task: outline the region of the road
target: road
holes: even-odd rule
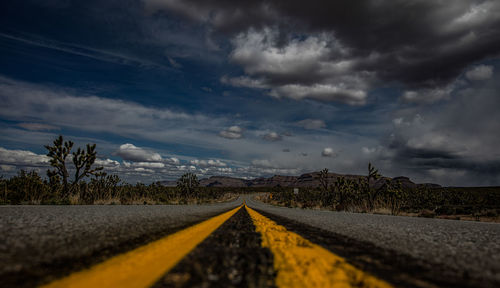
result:
[[[5,287],[31,286],[52,281],[70,273],[95,265],[115,255],[121,254],[168,235],[175,235],[185,228],[241,205],[244,199],[249,207],[293,233],[316,244],[341,257],[354,266],[396,286],[433,287],[439,286],[458,287],[499,287],[500,279],[500,224],[363,214],[286,208],[267,205],[246,196],[233,202],[213,205],[107,206],[0,206],[0,277]],[[155,287],[172,286],[190,286],[197,285],[195,280],[210,283],[223,283],[225,287],[250,286],[257,287],[274,286],[272,279],[281,275],[271,264],[279,258],[271,245],[262,248],[266,235],[257,233],[247,212],[239,211],[228,220],[186,256],[160,281],[156,282]]]
[[[51,274],[55,272],[56,276],[78,268],[78,266],[88,266],[120,252],[129,250],[222,212],[241,205],[242,199],[228,203],[209,205],[100,205],[72,206],[0,206],[0,279],[5,279],[5,275],[9,275],[15,282],[21,279],[22,283],[32,284],[37,282],[41,279],[51,279]]]
[[[247,199],[247,205],[260,211],[269,213],[269,216],[276,215],[333,233],[344,238],[353,245],[355,241],[360,245],[372,244],[374,250],[383,250],[377,256],[389,253],[386,257],[403,257],[398,265],[408,265],[410,269],[430,267],[431,270],[437,271],[439,275],[430,275],[430,277],[445,277],[457,279],[457,285],[470,278],[474,279],[483,285],[489,285],[490,281],[500,283],[500,224],[479,222],[382,215],[325,211],[271,206],[251,199]],[[419,267],[413,267],[404,261],[415,261]],[[366,255],[372,254],[368,250]]]

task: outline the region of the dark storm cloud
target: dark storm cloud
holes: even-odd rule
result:
[[[392,143],[389,147],[392,149],[396,149],[398,153],[397,154],[396,158],[400,160],[405,159],[417,159],[421,160],[438,159],[446,161],[447,160],[453,160],[459,158],[458,156],[450,152],[445,150],[441,150],[422,148],[419,149],[415,148],[411,148],[404,144],[398,143]]]
[[[438,105],[433,109],[420,106],[400,111],[400,117],[393,120],[394,128],[385,145],[387,150],[373,151],[379,153],[379,159],[387,158],[391,164],[407,173],[422,174],[428,173],[433,181],[444,183],[453,183],[453,185],[498,185],[500,178],[500,136],[498,129],[500,122],[500,115],[497,111],[500,106],[500,100],[498,93],[500,86],[500,75],[483,67],[472,71],[480,71],[481,77],[488,73],[490,80],[473,80],[466,86],[454,91],[453,101]],[[487,73],[481,71],[487,69]]]
[[[353,48],[357,54],[367,55],[374,51],[381,54],[380,62],[364,66],[363,69],[376,69],[382,78],[397,79],[407,83],[418,84],[429,81],[434,83],[453,79],[469,64],[489,56],[497,55],[500,50],[500,19],[499,15],[500,5],[497,1],[455,1],[451,2],[429,1],[404,1],[333,1],[325,5],[325,1],[309,1],[307,6],[298,1],[288,1],[278,4],[278,9],[286,15],[300,20],[311,29],[326,30],[333,30],[338,38],[349,47]]]
[[[326,101],[337,101],[353,104],[363,104],[366,93],[377,83],[392,81],[403,83],[409,89],[414,90],[445,85],[462,73],[465,68],[476,62],[499,55],[500,49],[500,2],[472,0],[462,1],[410,1],[406,0],[356,1],[268,1],[192,1],[144,0],[150,9],[168,10],[183,14],[191,19],[210,24],[216,30],[232,37],[238,35],[240,42],[235,38],[232,60],[243,67],[248,77],[234,79],[232,85],[262,89],[271,89],[270,96],[280,97],[287,95],[295,99],[309,98]],[[255,50],[277,49],[278,53],[298,47],[299,54],[310,52],[316,56],[305,59],[296,58],[297,67],[286,67],[287,61],[275,62],[276,58],[258,57],[263,55],[248,53],[236,58],[234,54],[240,48],[252,44],[250,36],[262,37]],[[259,68],[272,66],[278,62],[284,64],[285,71]],[[412,95],[426,97],[426,102],[433,102],[447,97],[428,97],[421,92]],[[342,69],[327,70],[344,61],[350,65]],[[338,80],[338,72],[351,78]],[[315,41],[317,46],[302,47]]]

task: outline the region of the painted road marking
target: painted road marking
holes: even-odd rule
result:
[[[261,233],[262,239],[262,246],[270,249],[274,257],[274,268],[277,273],[275,282],[278,287],[381,287],[385,288],[392,287],[389,283],[374,277],[356,268],[350,264],[343,258],[311,242],[295,233],[289,231],[284,227],[265,217],[245,205],[245,207],[250,215],[257,231]]]
[[[123,288],[132,287],[148,287],[152,285],[157,281],[200,243],[228,219],[236,213],[242,206],[234,209],[156,241],[150,243],[128,252],[111,258],[86,270],[74,273],[66,277],[41,287],[80,287],[84,288],[93,287],[119,287]]]

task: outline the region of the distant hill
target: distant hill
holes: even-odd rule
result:
[[[299,176],[285,176],[277,175],[267,178],[262,177],[249,180],[245,179],[223,176],[214,176],[207,178],[200,179],[200,186],[211,187],[278,187],[316,187],[320,185],[319,178],[319,172],[312,172],[310,173],[306,173]],[[417,184],[411,181],[408,177],[400,176],[401,177],[389,178],[385,177],[379,180],[374,186],[381,186],[387,181],[399,181],[404,187],[411,188],[415,188],[419,186],[425,186],[431,188],[437,188],[442,186],[430,183],[421,184]],[[356,175],[329,173],[328,175],[329,183],[335,183],[338,177],[343,177],[355,180],[365,177],[366,176]],[[160,184],[167,186],[176,186],[176,181],[161,181]]]

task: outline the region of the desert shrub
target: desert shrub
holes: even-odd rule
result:
[[[17,175],[12,177],[9,179],[2,179],[1,183],[2,189],[2,202],[9,204],[39,204],[53,196],[51,192],[52,191],[47,183],[40,177],[36,171],[32,171],[28,172],[24,170],[20,170]]]

